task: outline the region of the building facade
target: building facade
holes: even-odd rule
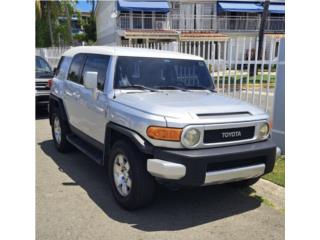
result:
[[[98,1],[96,10],[97,34],[97,45],[128,45],[143,44],[147,46],[158,43],[163,43],[193,41],[225,41],[231,37],[236,36],[257,36],[259,31],[264,1],[239,0],[231,1],[185,0],[178,1],[174,0],[146,0],[142,1],[122,0],[114,1]],[[266,21],[265,33],[275,37],[283,35],[285,30],[285,5],[284,0],[271,0],[269,8],[269,14]]]

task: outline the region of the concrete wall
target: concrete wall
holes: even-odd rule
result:
[[[275,96],[274,105],[274,112],[273,116],[274,116],[273,120],[272,137],[273,141],[281,148],[282,152],[282,154],[285,154],[285,39],[282,39],[280,43],[279,60],[279,64],[277,70],[277,79]]]
[[[116,27],[116,20],[115,18],[111,18],[111,14],[115,9],[116,11],[116,1],[98,1],[97,4],[96,15],[97,37],[97,45],[113,45],[116,40],[117,40]]]

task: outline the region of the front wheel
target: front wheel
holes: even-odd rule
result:
[[[145,206],[153,200],[155,192],[155,182],[152,176],[146,171],[146,161],[144,155],[127,142],[125,141],[118,141],[113,146],[111,150],[108,171],[110,185],[113,195],[118,203],[125,208],[131,210]]]

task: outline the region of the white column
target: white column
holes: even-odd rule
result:
[[[279,55],[279,60],[277,68],[277,75],[276,88],[274,96],[275,97],[274,102],[273,115],[273,119],[272,138],[276,145],[280,147],[283,155],[285,152],[285,38],[282,38],[280,42]]]
[[[133,15],[132,11],[130,11],[129,16],[130,29],[133,29]]]
[[[155,26],[155,12],[152,12],[152,29],[153,29],[157,28]]]
[[[144,13],[142,10],[141,15],[142,29],[144,29]]]

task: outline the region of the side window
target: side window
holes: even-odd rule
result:
[[[83,54],[78,54],[74,56],[68,73],[68,80],[81,84],[83,84],[81,77],[81,70],[85,59],[85,55]]]
[[[91,55],[87,55],[87,57],[85,65],[82,72],[82,77],[81,77],[83,80],[83,74],[88,71],[98,72],[98,79],[97,88],[102,91],[104,90],[104,86],[106,79],[107,70],[110,57],[111,56],[90,54]]]
[[[69,64],[70,66],[71,59],[70,57],[66,57],[62,56],[59,62],[56,72],[55,77],[61,80],[65,80],[67,76],[68,70]]]

